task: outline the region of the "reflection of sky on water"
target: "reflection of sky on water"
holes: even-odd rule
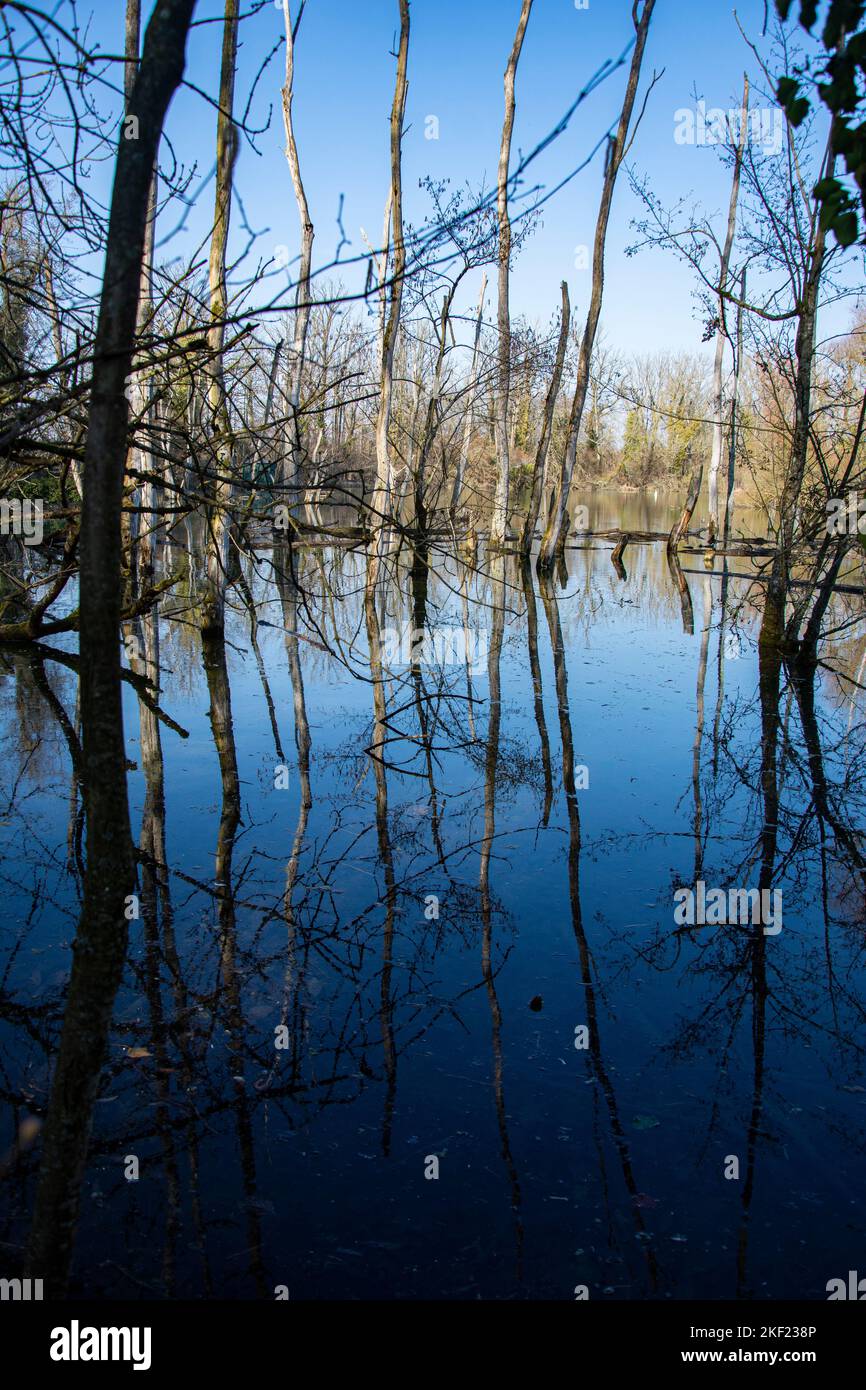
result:
[[[730,581],[725,633],[719,630],[720,577],[689,573],[695,633],[688,636],[661,545],[626,551],[627,581],[617,580],[606,548],[572,552],[568,588],[557,593],[567,676],[567,710],[558,710],[547,611],[536,593],[535,616],[554,798],[544,826],[545,772],[533,700],[525,597],[518,570],[507,570],[491,887],[491,970],[485,978],[478,867],[484,828],[488,671],[398,672],[388,686],[386,831],[396,884],[391,923],[370,757],[374,705],[366,658],[362,559],[347,553],[321,561],[343,602],[323,606],[316,556],[303,560],[298,642],[311,740],[311,806],[294,869],[291,913],[285,910],[286,866],[296,846],[301,793],[280,598],[259,579],[259,643],[289,776],[288,790],[273,787],[278,757],[245,614],[233,617],[226,647],[242,805],[233,854],[234,919],[230,977],[213,876],[222,794],[200,649],[191,626],[163,625],[161,705],[191,736],[185,741],[163,726],[170,906],[135,923],[85,1183],[72,1290],[99,1295],[268,1297],[283,1283],[293,1298],[434,1297],[569,1297],[583,1283],[594,1297],[824,1297],[827,1280],[855,1267],[863,1247],[862,941],[862,897],[829,842],[824,885],[797,706],[783,687],[779,746],[780,824],[775,883],[784,893],[784,931],[765,945],[766,1003],[757,1010],[755,960],[741,928],[674,936],[672,894],[680,884],[757,885],[761,818],[756,606],[745,582]],[[1,683],[4,782],[0,861],[4,900],[0,1026],[5,1152],[21,1118],[45,1105],[48,1044],[56,1045],[77,908],[76,883],[68,868],[70,771],[65,741],[23,659],[12,659]],[[817,690],[825,769],[839,811],[855,831],[864,824],[861,715],[822,677]],[[461,571],[449,565],[429,582],[428,622],[462,622]],[[24,1236],[33,1165],[25,1160],[9,1183],[2,1238],[13,1248]],[[579,855],[562,785],[563,717],[590,785],[577,793]],[[135,693],[125,690],[135,833],[145,796]],[[413,617],[406,569],[379,616],[381,626]],[[469,621],[487,635],[492,588],[483,578],[469,586]],[[74,719],[74,674],[48,663],[51,687]],[[702,726],[695,779],[699,660],[708,620]],[[750,1163],[752,1191],[722,1175],[728,1154]],[[575,1029],[595,1015],[596,1054],[574,1048]],[[313,643],[334,642],[334,619],[351,671]],[[135,1152],[142,1163],[139,1183],[124,1182],[123,1158]],[[836,655],[855,672],[862,647],[853,641]],[[634,527],[663,524],[635,500]],[[439,1156],[439,1181],[424,1179],[427,1156]],[[274,1050],[274,1028],[287,1025],[290,1047]],[[419,709],[425,713],[431,756],[419,738]],[[568,887],[578,864],[579,919]]]

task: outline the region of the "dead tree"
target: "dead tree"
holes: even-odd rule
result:
[[[631,143],[629,132],[647,38],[655,0],[645,0],[639,17],[639,2],[635,0],[632,13],[636,37],[625,95],[616,134],[608,139],[601,199],[594,240],[591,299],[581,344],[577,375],[560,475],[557,481],[539,556],[539,566],[549,569],[564,545],[568,524],[567,508],[576,459],[577,444],[589,383],[591,359],[603,299],[605,244],[613,194],[619,170]]]
[[[487,283],[487,274],[485,270],[480,288],[469,383],[469,387],[461,448],[458,457],[452,491],[450,507],[452,523],[456,522],[456,518],[464,476],[468,460],[474,417],[474,407],[478,386],[480,367],[479,347],[483,320],[483,312]]]
[[[129,599],[134,599],[140,583],[148,586],[153,580],[154,537],[152,531],[156,498],[154,484],[155,460],[151,448],[131,443],[127,457],[128,477],[125,488],[128,497],[140,506],[140,511],[134,506],[123,514],[124,543],[129,559]],[[155,158],[149,202],[138,306],[137,339],[141,339],[150,326],[153,315],[153,284],[158,158]],[[140,0],[126,0],[124,88],[125,108],[127,115],[140,53]],[[134,417],[148,428],[152,426],[152,383],[148,372],[139,365],[130,379],[130,393]],[[125,138],[136,138],[135,128],[124,120]],[[146,478],[140,490],[134,476],[135,469]],[[142,533],[143,521],[147,529]]]
[[[747,74],[744,78],[744,87],[739,129],[734,158],[734,167],[725,242],[720,256],[718,325],[716,335],[713,377],[713,442],[708,478],[708,538],[711,544],[723,527],[720,505],[718,485],[723,449],[723,368],[725,344],[730,338],[726,326],[726,294],[731,255],[736,225],[741,170],[746,137],[748,117],[749,85]]]
[[[735,487],[735,480],[738,428],[739,387],[743,356],[743,307],[745,302],[747,281],[747,273],[745,267],[741,273],[736,320],[736,331],[734,355],[734,368],[731,393],[727,472],[723,517],[723,544],[726,549],[729,543],[733,508],[732,500]]]
[[[511,343],[509,297],[511,242],[511,225],[508,206],[508,187],[511,146],[516,106],[515,93],[516,71],[532,6],[532,0],[522,0],[521,11],[513,45],[504,75],[505,111],[502,130],[498,171],[497,200],[499,232],[498,263],[498,360],[494,424],[498,471],[490,533],[491,544],[503,546],[507,535],[510,482],[510,467],[508,423]]]
[[[392,405],[394,355],[399,327],[406,258],[403,227],[402,172],[402,138],[407,90],[407,74],[410,21],[408,0],[399,0],[401,26],[397,62],[397,73],[390,122],[391,182],[385,217],[386,234],[383,246],[383,260],[387,266],[390,220],[393,240],[393,256],[391,264],[392,285],[388,310],[384,317],[380,371],[380,396],[375,435],[376,445],[376,480],[372,503],[374,528],[378,531],[377,551],[381,546],[385,523],[390,506],[393,472],[389,439]],[[381,289],[385,296],[387,273]]]
[[[555,408],[563,372],[571,317],[568,284],[564,280],[561,284],[562,304],[560,331],[555,362],[545,403],[541,434],[535,459],[530,500],[521,538],[521,551],[527,555],[532,548],[542,497],[547,495],[547,462]]]
[[[298,210],[301,234],[301,252],[295,299],[294,339],[287,370],[288,446],[288,470],[284,461],[281,481],[293,491],[290,507],[297,501],[303,458],[300,424],[300,398],[311,309],[311,274],[314,231],[302,177],[293,121],[294,45],[303,10],[302,3],[293,29],[289,0],[283,0],[286,37],[285,81],[281,93],[286,145],[285,151]]]
[[[691,478],[683,510],[679,518],[670,531],[667,544],[668,555],[675,554],[681,541],[687,536],[690,523],[700,494],[704,466],[700,463]]]
[[[209,511],[205,591],[202,604],[202,627],[208,631],[221,631],[223,627],[231,534],[232,475],[234,454],[225,383],[224,346],[227,303],[226,252],[231,210],[233,171],[237,148],[237,132],[233,118],[233,108],[239,14],[239,0],[225,0],[218,117],[215,207],[209,261],[210,323],[208,329],[208,404],[215,443],[214,460],[217,475],[213,487],[213,504]]]

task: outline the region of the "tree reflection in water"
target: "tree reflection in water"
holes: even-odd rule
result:
[[[70,990],[70,945],[81,892],[82,802],[74,656],[56,648],[3,656],[4,805],[0,863],[7,907],[2,936],[3,1236],[9,1275],[28,1265],[65,1290],[94,1297],[266,1297],[284,1283],[294,1297],[570,1297],[580,1284],[594,1297],[815,1297],[857,1254],[849,1196],[863,1155],[864,783],[860,629],[854,625],[815,661],[786,654],[782,619],[752,577],[725,569],[697,581],[655,549],[633,546],[626,576],[603,549],[569,551],[567,573],[539,579],[516,556],[482,554],[477,568],[425,541],[380,554],[280,547],[246,556],[226,634],[200,633],[179,597],[131,627],[126,713],[140,902],[122,979],[92,952],[77,950]],[[674,928],[673,888],[696,881],[783,890],[784,930],[773,939],[756,927]],[[77,1080],[59,1121],[88,1164],[53,1173],[55,1218],[33,1208],[50,1076],[65,1056]],[[402,624],[422,634],[471,625],[485,662],[430,660],[432,641],[395,666],[383,635]],[[107,1059],[90,1019],[112,1014]],[[139,1158],[139,1181],[125,1177],[128,1155]],[[424,1177],[428,1156],[439,1157],[439,1179]],[[739,1157],[739,1179],[724,1177],[729,1155]],[[841,617],[860,600],[837,596]]]

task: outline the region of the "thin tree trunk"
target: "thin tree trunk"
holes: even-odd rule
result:
[[[446,352],[450,310],[457,287],[456,281],[444,296],[439,323],[439,340],[433,381],[428,401],[423,430],[414,471],[414,498],[415,526],[422,533],[427,527],[426,488],[427,464],[439,427],[444,362]]]
[[[289,0],[283,0],[286,37],[286,56],[285,81],[282,90],[282,104],[286,143],[286,155],[298,210],[301,233],[301,254],[295,301],[294,341],[289,362],[287,382],[289,470],[283,465],[283,484],[294,490],[289,506],[298,501],[303,455],[299,411],[308,331],[311,312],[311,274],[314,231],[301,173],[292,115],[294,70],[294,43],[303,8],[299,12],[294,31],[291,20]]]
[[[141,36],[140,31],[140,0],[126,0],[125,20],[124,109],[124,137],[126,137],[131,98],[140,57]],[[134,510],[125,510],[121,517],[123,549],[128,558],[127,599],[132,600],[136,589],[136,565],[135,546],[137,531],[137,518]],[[129,445],[127,452],[124,485],[124,492],[130,503],[136,500],[135,485],[128,476],[135,463],[135,448]],[[136,372],[130,378],[130,401],[135,417],[140,416],[142,402],[140,380]],[[141,274],[143,281],[148,257],[150,211],[149,207]],[[141,306],[139,297],[137,329],[140,329]],[[129,135],[134,133],[130,124]]]
[[[152,585],[154,576],[157,520],[157,509],[161,500],[154,480],[157,466],[153,443],[157,419],[157,409],[154,395],[153,368],[136,372],[136,410],[141,416],[145,431],[143,444],[138,446],[133,456],[143,477],[139,490],[140,512],[132,517],[135,555],[131,556],[130,569],[138,591],[143,591]],[[148,213],[139,296],[137,335],[140,341],[152,328],[154,312],[154,275],[155,241],[158,189],[158,147],[149,194]]]
[[[552,566],[557,552],[562,550],[568,526],[567,508],[576,459],[578,437],[589,384],[591,358],[603,299],[605,242],[612,200],[618,172],[629,143],[628,137],[646,43],[655,0],[646,0],[639,20],[637,0],[633,7],[636,38],[628,80],[616,136],[609,140],[601,198],[594,240],[591,298],[580,350],[577,376],[560,476],[555,490],[538,562],[544,569]]]
[[[794,602],[786,624],[786,642],[793,648],[799,647],[800,661],[814,660],[817,654],[817,645],[822,617],[830,600],[846,547],[836,542],[835,556],[831,561],[830,569],[820,578],[834,543],[828,532],[823,538],[814,561],[814,583],[805,587],[801,598]],[[866,424],[866,393],[864,393],[857,426],[855,430],[846,467],[834,486],[837,495],[842,495],[860,454],[860,447]],[[819,589],[814,601],[814,607],[801,643],[799,636],[800,628],[813,596],[815,586]]]
[[[42,266],[42,272],[48,313],[51,323],[51,335],[58,366],[64,358],[64,344],[60,312],[56,297],[50,251],[46,251]],[[79,498],[83,496],[83,486],[80,463],[74,456],[70,455],[69,466]],[[72,374],[71,368],[67,366],[62,375],[63,388],[68,391],[70,387]]]
[[[729,339],[726,329],[725,300],[731,254],[736,226],[737,209],[741,171],[748,117],[749,83],[745,74],[743,96],[730,199],[726,235],[720,263],[719,284],[719,320],[716,338],[713,377],[713,436],[711,460],[708,477],[708,538],[711,545],[723,528],[722,516],[719,501],[718,481],[723,451],[723,369],[725,344]]]
[[[499,157],[497,198],[499,233],[498,260],[498,362],[494,425],[498,471],[490,533],[491,545],[503,545],[507,534],[510,485],[510,468],[508,424],[511,342],[509,294],[511,243],[511,226],[508,205],[508,185],[511,147],[516,105],[515,94],[516,71],[532,6],[532,0],[522,0],[521,12],[512,49],[504,75],[505,109]]]
[[[450,506],[452,522],[456,521],[456,515],[459,503],[470,447],[474,416],[474,408],[478,385],[480,362],[479,348],[483,319],[483,309],[487,283],[487,275],[484,271],[479,295],[473,351],[470,373],[470,382],[462,443],[454,479]]]
[[[794,384],[794,422],[790,455],[780,502],[780,521],[777,550],[770,579],[769,591],[776,606],[784,612],[796,525],[796,512],[807,464],[810,431],[812,376],[814,364],[818,301],[826,251],[826,232],[821,222],[817,204],[813,204],[815,233],[800,303],[795,349],[797,366]],[[833,177],[835,158],[830,152],[834,132],[831,128],[822,177]]]
[[[409,347],[406,343],[406,371],[407,377],[411,375],[411,386],[408,392],[410,402],[407,436],[405,470],[401,481],[398,499],[394,515],[399,518],[402,516],[402,502],[409,479],[414,476],[415,460],[418,448],[418,423],[420,415],[424,368],[423,363],[423,343],[419,341],[417,345],[413,365],[409,365]]]
[[[743,346],[743,305],[745,301],[747,277],[745,268],[741,276],[737,315],[735,361],[732,388],[727,477],[722,529],[724,547],[727,548],[730,536],[733,505],[732,500],[735,485],[739,384],[742,364]]]
[[[231,518],[233,449],[226,393],[223,354],[227,305],[226,254],[231,211],[233,169],[237,148],[237,134],[232,116],[234,92],[239,12],[239,0],[225,0],[218,118],[215,208],[209,262],[210,324],[207,335],[210,358],[208,365],[208,401],[212,430],[216,441],[214,453],[217,475],[209,518],[205,588],[202,606],[202,626],[205,631],[222,631],[224,624],[225,593],[228,579]]]
[[[524,554],[528,554],[532,546],[542,498],[547,492],[546,481],[547,461],[555,407],[562,379],[570,322],[570,300],[567,282],[561,282],[562,304],[560,331],[554,367],[545,403],[541,435],[535,460],[530,500],[522,534],[521,549]]]
[[[390,504],[393,470],[390,451],[389,434],[392,406],[394,356],[400,319],[405,265],[405,249],[403,237],[402,188],[402,138],[408,82],[407,75],[410,21],[408,0],[399,0],[401,26],[395,87],[390,123],[391,183],[385,218],[386,230],[390,220],[393,239],[392,283],[390,305],[383,324],[380,378],[380,397],[375,436],[377,473],[372,506],[373,511],[372,524],[378,535],[376,545],[377,553],[381,554],[385,524]],[[383,258],[387,268],[389,236],[387,229],[383,248]],[[385,296],[386,269],[382,291]]]
[[[265,404],[260,429],[264,430],[268,425],[272,416],[277,376],[279,365],[279,360],[283,345],[282,339],[274,345],[268,378]]]

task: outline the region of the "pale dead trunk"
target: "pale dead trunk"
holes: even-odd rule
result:
[[[58,364],[63,360],[64,352],[63,334],[59,308],[56,297],[50,252],[46,252],[42,267],[43,279],[47,306],[51,324],[52,341]],[[79,460],[70,453],[70,470],[79,499],[83,496],[83,487]],[[62,378],[64,389],[68,390],[71,384],[71,371],[68,367],[63,373]]]
[[[568,526],[568,502],[575,467],[578,438],[588,389],[592,354],[603,299],[605,242],[613,194],[619,169],[629,144],[629,131],[647,38],[655,0],[645,0],[639,21],[637,2],[633,8],[636,37],[626,89],[616,135],[608,143],[602,192],[594,240],[591,298],[580,349],[577,377],[562,464],[539,555],[539,565],[548,569],[563,546]]]
[[[722,525],[723,542],[726,548],[729,542],[733,505],[732,498],[735,486],[739,385],[742,364],[743,348],[743,305],[745,301],[747,278],[745,268],[741,275],[736,327],[735,357],[730,414],[730,424],[728,450],[727,476]]]
[[[143,590],[152,584],[154,574],[156,511],[160,499],[155,482],[156,460],[152,443],[156,420],[152,373],[146,368],[135,373],[133,397],[136,413],[141,413],[145,439],[135,450],[135,464],[143,477],[138,494],[141,511],[132,520],[132,532],[135,538],[135,557],[131,567],[137,586]],[[157,165],[156,160],[150,189],[138,315],[138,338],[151,330],[154,309],[153,282],[155,247],[155,226],[157,211]]]
[[[554,412],[563,373],[570,322],[570,300],[567,282],[563,280],[561,284],[562,304],[560,330],[554,367],[545,403],[541,435],[535,459],[530,500],[522,534],[521,549],[527,555],[532,547],[542,498],[548,494],[547,464]]]
[[[498,351],[494,427],[498,470],[490,532],[491,545],[503,545],[507,535],[510,486],[510,467],[508,423],[511,343],[509,293],[511,242],[511,227],[508,203],[508,184],[512,138],[516,106],[515,91],[516,71],[532,6],[532,0],[522,0],[521,11],[513,45],[504,76],[505,110],[501,138],[497,187],[497,200],[499,235],[498,258]]]
[[[435,369],[414,471],[414,523],[419,531],[425,531],[427,523],[426,496],[426,484],[427,462],[438,430],[443,382],[443,373],[451,306],[457,286],[455,282],[444,297],[440,317],[438,346]]]
[[[407,77],[410,20],[408,0],[399,0],[401,28],[397,62],[397,74],[390,123],[391,183],[385,218],[386,229],[391,224],[393,239],[390,302],[383,324],[380,378],[380,396],[375,435],[376,443],[376,479],[372,504],[372,525],[378,534],[376,548],[380,555],[385,537],[385,526],[390,506],[393,472],[389,440],[392,405],[394,356],[400,319],[405,267],[405,250],[403,234],[402,175],[402,139],[408,82]],[[390,237],[387,232],[383,244],[383,259],[386,265]],[[387,270],[381,282],[384,312],[387,276]]]
[[[280,354],[284,343],[280,340],[274,345],[270,368],[268,376],[266,398],[262,420],[260,428],[265,429],[268,425],[272,416]]]
[[[374,262],[378,294],[378,357],[377,370],[381,374],[387,318],[388,301],[385,283],[387,276],[389,258],[393,196],[393,186],[390,184],[384,212],[381,246],[377,255],[363,228],[359,229],[370,254],[371,275]]]
[[[227,310],[226,254],[231,210],[233,169],[237,148],[237,134],[232,117],[238,33],[239,0],[225,0],[217,137],[216,193],[209,261],[210,324],[207,337],[210,356],[208,364],[208,402],[211,430],[215,441],[214,458],[217,473],[208,522],[206,577],[202,605],[202,626],[205,631],[221,631],[223,627],[231,532],[231,518],[233,450],[226,394],[224,367],[225,318]]]
[[[684,507],[679,519],[672,528],[668,538],[667,549],[669,554],[675,554],[680,543],[687,534],[689,525],[700,494],[703,471],[703,464],[699,464],[691,479]]]
[[[407,438],[405,466],[397,489],[393,507],[393,515],[398,521],[402,520],[404,501],[410,481],[415,477],[415,462],[418,451],[418,423],[420,418],[423,377],[423,343],[419,342],[416,346],[414,362],[411,368],[411,387],[408,392],[411,404],[406,432]],[[407,363],[406,370],[408,376],[410,370],[408,344],[406,350]]]
[[[134,409],[141,414],[144,434],[134,453],[134,463],[142,477],[138,485],[139,513],[132,518],[132,533],[135,539],[134,552],[130,566],[137,587],[143,591],[152,585],[155,569],[155,552],[157,516],[161,490],[156,483],[157,463],[153,442],[158,416],[152,371],[144,368],[134,375]],[[138,326],[139,339],[151,329],[154,309],[153,290],[153,275],[155,248],[155,226],[157,211],[157,166],[156,161],[150,190],[139,303]]]
[[[292,26],[289,0],[283,0],[286,41],[285,81],[282,90],[282,104],[286,143],[285,151],[298,210],[301,234],[301,253],[295,300],[294,339],[288,366],[287,397],[288,414],[287,439],[288,459],[284,461],[282,483],[293,490],[288,502],[291,508],[298,501],[303,455],[299,410],[311,308],[311,274],[314,231],[301,173],[293,121],[294,44],[296,32]]]
[[[745,74],[743,95],[725,240],[720,261],[719,282],[719,321],[716,336],[713,377],[713,430],[712,451],[708,479],[708,527],[710,544],[723,527],[718,485],[723,449],[723,368],[725,345],[727,341],[725,302],[731,254],[735,232],[741,169],[747,129],[749,90],[748,76]]]
[[[480,358],[479,349],[483,318],[483,310],[487,284],[487,275],[484,271],[479,296],[472,359],[470,371],[470,380],[463,436],[453,486],[450,507],[453,522],[456,518],[470,448],[473,425],[475,399],[477,391],[480,368]]]
[[[126,0],[125,21],[124,110],[125,123],[129,113],[130,103],[140,56],[140,0]],[[137,521],[134,511],[123,511],[121,521],[124,551],[127,555],[129,567],[126,598],[132,598],[135,588],[135,544],[137,532]],[[124,483],[125,500],[133,506],[137,500],[136,486],[128,475],[136,463],[136,450],[131,446],[127,453]],[[129,380],[128,396],[134,417],[140,416],[142,407],[142,393],[139,373],[132,371]],[[150,219],[150,204],[148,210],[148,225],[145,231],[145,244],[139,281],[144,281],[148,259],[148,238]],[[141,320],[140,285],[138,309],[137,336],[140,335]],[[134,131],[130,124],[130,135]]]
[[[46,253],[42,266],[42,272],[49,317],[51,322],[51,331],[52,341],[58,365],[62,360],[64,355],[62,326],[55,292],[52,266],[50,254]],[[69,382],[68,371],[64,375],[64,383],[68,387]]]

